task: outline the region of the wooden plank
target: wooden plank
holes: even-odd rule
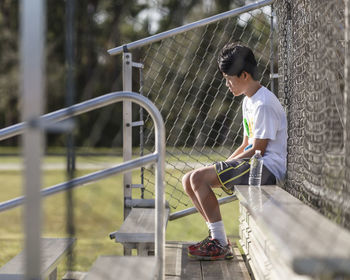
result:
[[[117,232],[115,236],[116,241],[122,243],[135,242],[140,242],[149,243],[154,242],[154,229],[155,231],[154,225],[155,209],[151,209],[133,208],[120,228]]]
[[[58,264],[61,259],[65,254],[70,246],[74,245],[75,239],[69,238],[43,238],[41,241],[41,250],[42,260],[41,265],[42,273],[43,277],[48,277],[52,272],[55,273],[55,270]],[[2,267],[0,269],[0,280],[8,280],[23,279],[23,275],[25,274],[24,267],[24,253],[23,251],[16,256],[7,263]]]
[[[181,275],[182,253],[182,244],[181,244],[177,242],[170,242],[166,244],[165,253],[166,256],[165,261],[165,279],[174,280],[175,280],[181,279]]]
[[[116,242],[123,243],[154,243],[155,237],[155,209],[145,208],[133,208],[128,216],[118,231],[114,234]],[[170,209],[166,209],[166,216],[168,217]]]
[[[193,260],[188,257],[188,246],[194,243],[185,243],[183,244],[182,245],[182,249],[181,270],[181,279],[184,280],[201,280],[203,276],[202,277],[201,265],[199,261]]]
[[[247,267],[242,255],[241,254],[237,246],[234,246],[233,249],[236,261],[237,261],[237,265],[236,265],[238,272],[239,270],[242,275],[241,274],[241,278],[237,278],[238,279],[250,280],[251,278]],[[237,279],[236,278],[232,278],[235,279]]]
[[[85,279],[86,275],[87,277],[87,272],[72,271],[68,271],[62,278],[62,280],[81,280]]]
[[[243,249],[246,254],[247,261],[254,275],[255,279],[269,279],[273,280],[286,279],[300,280],[311,279],[308,277],[296,275],[286,263],[282,261],[279,253],[274,246],[271,246],[271,241],[266,236],[264,232],[259,228],[254,219],[241,203],[240,208],[241,217],[240,220],[240,230],[241,244]]]
[[[194,243],[186,242],[166,242],[166,256],[165,263],[166,267],[165,278],[167,280],[191,280],[189,279],[198,280],[202,280],[202,275],[200,261],[190,260],[187,254],[188,250],[187,249],[189,245]]]
[[[248,263],[250,267],[253,272],[255,279],[259,280],[260,279],[267,279],[267,277],[266,277],[269,273],[270,272],[266,270],[266,267],[264,263],[263,264],[263,259],[259,253],[259,251],[256,246],[251,239],[248,231],[244,231],[242,236],[242,240],[244,240],[244,246],[242,246],[243,249],[246,255]]]
[[[265,191],[271,198],[280,202],[284,210],[293,220],[298,222],[299,228],[301,228],[307,233],[312,235],[312,239],[316,239],[323,243],[324,246],[317,248],[321,254],[328,255],[331,249],[333,255],[337,257],[350,257],[349,251],[350,249],[350,234],[349,232],[332,221],[326,218],[316,211],[281,189],[271,188],[267,188]],[[335,239],[334,235],[335,231],[337,234]],[[318,228],[323,230],[317,231]],[[329,247],[326,246],[328,243]]]
[[[93,265],[89,272],[87,276],[84,280],[104,280],[127,279],[155,280],[156,270],[156,261],[155,257],[147,257],[125,256],[100,256]]]
[[[311,275],[320,275],[326,272],[350,273],[350,233],[318,213],[282,189],[277,186],[262,186],[261,189],[244,186],[236,186],[236,194],[242,204],[249,212],[259,228],[273,244],[279,256],[274,256],[275,258],[282,259],[290,267],[294,267],[295,272]]]
[[[273,278],[272,274],[276,274],[275,279],[284,279],[305,280],[311,278],[306,276],[297,275],[293,272],[291,267],[281,260],[280,254],[272,244],[271,246],[271,241],[267,238],[263,231],[259,228],[252,216],[249,220],[249,226],[250,230],[249,237],[251,241],[251,248],[252,246],[251,254],[258,261],[264,260],[263,266],[266,267],[268,273],[267,275],[271,278]]]
[[[218,279],[223,280],[228,279],[247,280],[251,279],[244,261],[237,247],[234,247],[234,260],[210,261],[198,261],[189,258],[187,254],[188,250],[187,249],[189,245],[194,243],[189,243],[167,242],[166,247],[166,280],[190,279],[201,280]]]
[[[247,269],[244,261],[237,247],[234,246],[233,253],[234,251],[234,257],[232,260],[210,261],[201,261],[201,266],[202,270],[203,280],[218,280],[216,279],[227,280],[231,279],[240,280],[249,280],[251,279]]]
[[[235,277],[238,277],[230,274],[229,266],[231,265],[233,261],[231,260],[226,260],[224,261],[213,261],[201,262],[203,276],[203,280],[225,279],[232,279],[228,277],[231,277],[235,279],[240,279]]]

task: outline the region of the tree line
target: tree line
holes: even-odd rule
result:
[[[74,53],[75,103],[83,101],[113,91],[122,90],[121,56],[109,56],[107,50],[151,35],[166,30],[221,12],[243,5],[245,1],[223,0],[208,1],[200,0],[177,1],[173,0],[75,0],[74,29]],[[1,0],[0,6],[0,127],[5,127],[20,122],[19,61],[19,1]],[[66,93],[67,66],[65,53],[66,15],[67,1],[46,0],[46,7],[47,24],[46,29],[46,80],[45,95],[46,113],[65,107]],[[110,108],[102,109],[87,115],[80,116],[76,123],[75,136],[77,146],[101,146],[120,145],[122,140],[121,131],[122,108],[120,103]],[[65,135],[50,134],[47,141],[48,145],[59,146],[64,144]],[[18,138],[4,141],[1,145],[18,145]],[[133,51],[133,55],[137,58],[142,56],[143,49]],[[156,11],[159,19],[155,24],[150,11]],[[134,81],[137,88],[138,81]]]

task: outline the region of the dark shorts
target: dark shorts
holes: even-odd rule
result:
[[[250,167],[249,160],[251,159],[237,159],[239,160],[234,160],[226,162],[219,162],[214,165],[215,167],[218,178],[222,186],[222,189],[227,193],[232,195],[234,188],[235,185],[248,185]],[[261,185],[271,185],[276,184],[276,179],[274,175],[263,165]]]

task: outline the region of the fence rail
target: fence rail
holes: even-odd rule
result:
[[[232,10],[209,17],[198,21],[175,28],[152,36],[139,40],[108,50],[109,55],[115,55],[132,50],[133,49],[148,45],[167,38],[189,31],[193,29],[208,25],[224,19],[230,17],[236,16],[250,11],[258,9],[265,6],[273,4],[274,0],[263,0]]]

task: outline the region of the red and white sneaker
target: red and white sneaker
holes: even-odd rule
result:
[[[210,232],[209,230],[209,234],[206,238],[199,242],[195,244],[189,246],[188,248],[188,252],[194,251],[195,250],[205,244],[212,239],[211,238]]]
[[[210,237],[210,239],[194,249],[188,252],[188,256],[194,259],[201,260],[215,260],[232,259],[233,257],[233,253],[231,244],[229,242],[226,246],[222,246],[218,240],[216,239],[211,239]]]

